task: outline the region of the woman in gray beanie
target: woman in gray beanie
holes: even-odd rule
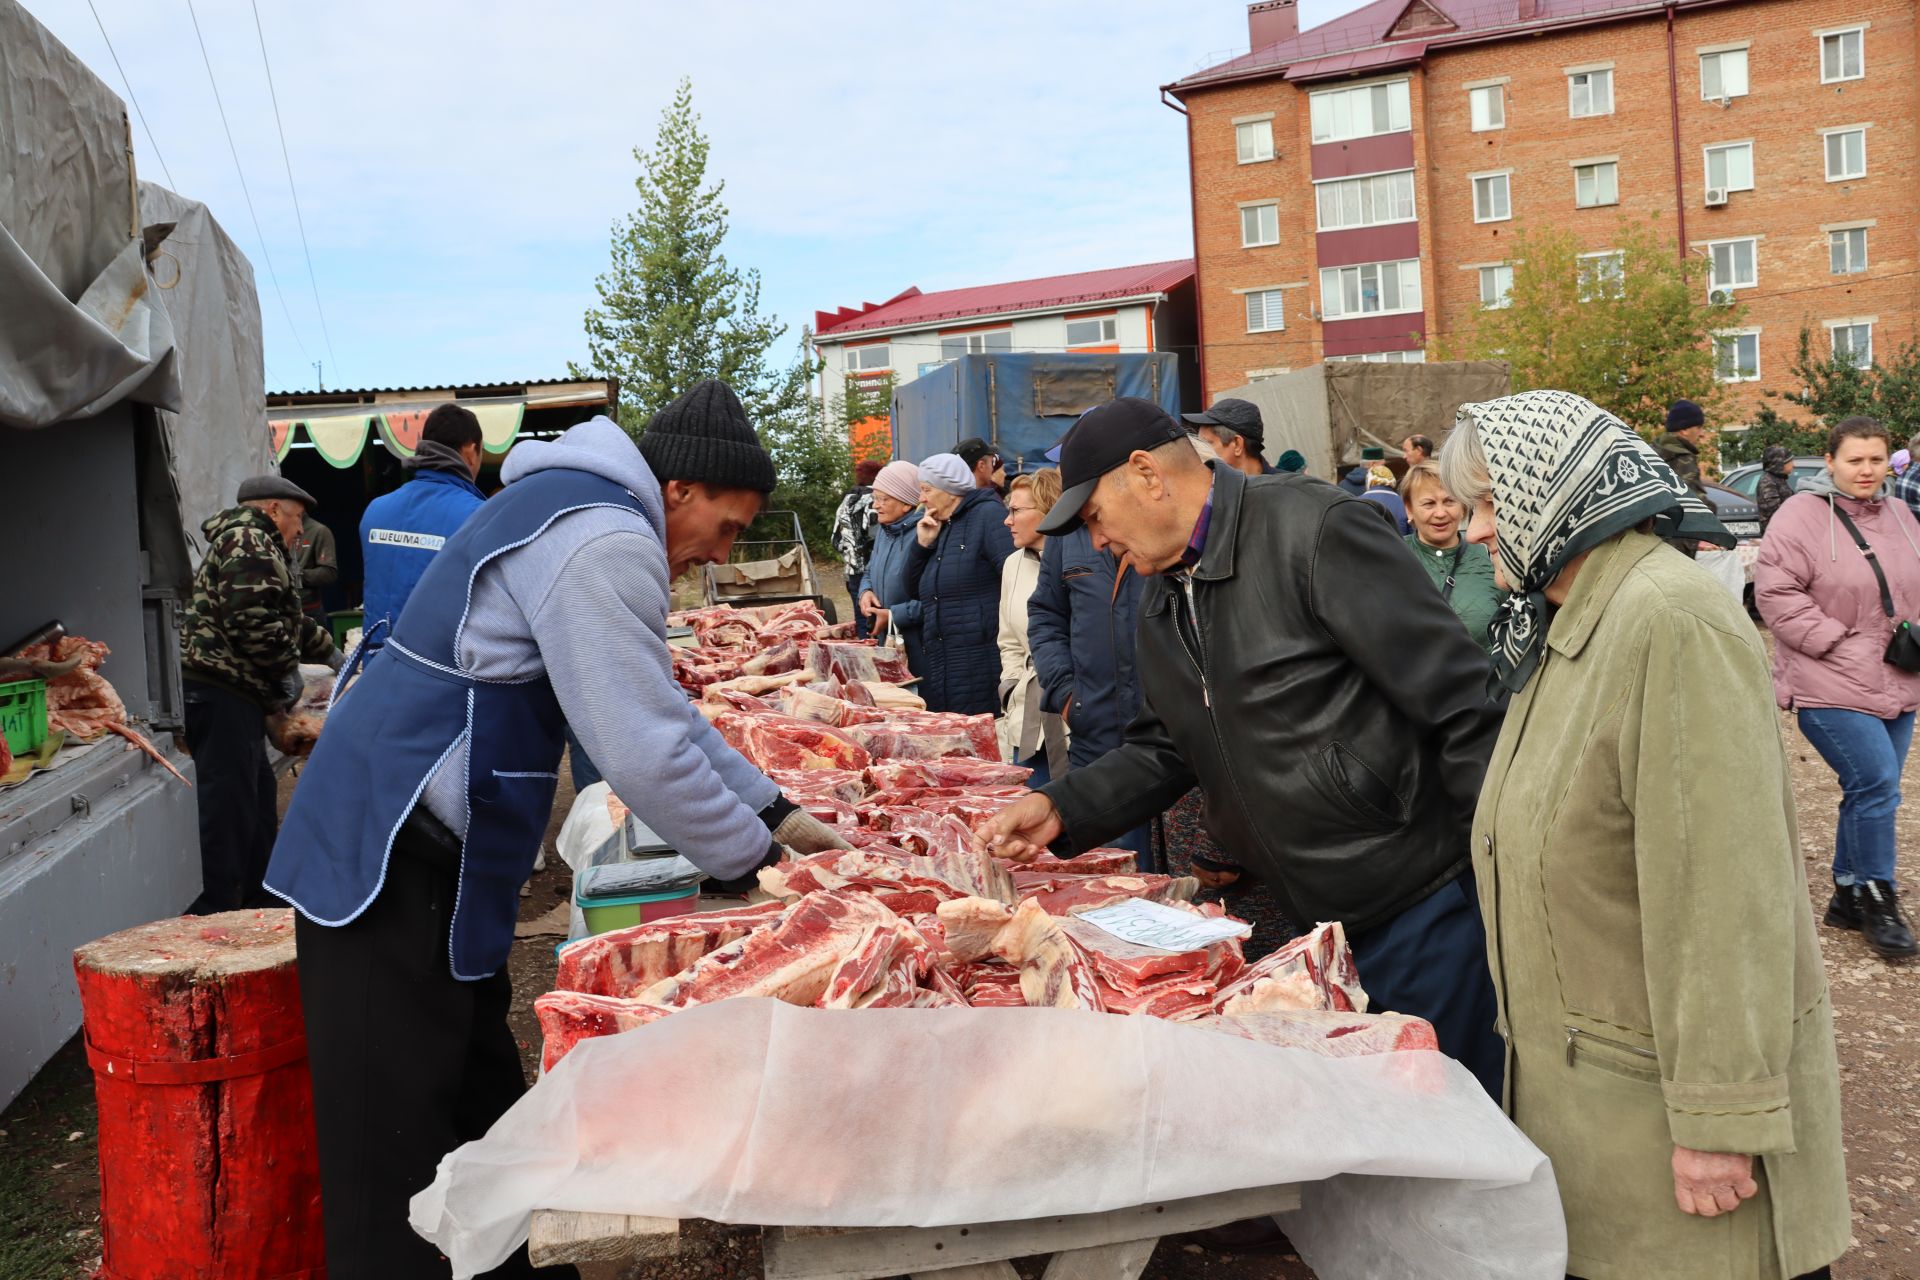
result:
[[[1002,565],[1013,550],[1004,507],[995,490],[975,487],[974,475],[957,454],[933,454],[920,464],[921,495],[927,511],[915,527],[915,543],[909,550],[908,572],[916,585],[921,610],[922,694],[930,710],[993,715],[998,709],[999,658],[998,617]]]

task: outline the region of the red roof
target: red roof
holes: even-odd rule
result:
[[[1192,278],[1195,271],[1192,258],[997,284],[924,293],[913,287],[883,303],[816,313],[815,338],[840,338],[865,331],[929,325],[933,323],[1082,305],[1164,293]]]
[[[1377,0],[1359,9],[1288,39],[1186,76],[1167,87],[1175,91],[1216,82],[1284,73],[1288,79],[1299,80],[1417,60],[1430,47],[1518,36],[1557,26],[1664,12],[1666,0]],[[1676,0],[1679,8],[1692,8],[1724,0]]]

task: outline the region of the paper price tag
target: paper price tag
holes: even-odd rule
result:
[[[1197,950],[1226,939],[1251,936],[1251,924],[1220,918],[1203,917],[1157,903],[1140,900],[1128,901],[1079,913],[1076,918],[1086,921],[1123,940],[1137,945],[1176,953]]]

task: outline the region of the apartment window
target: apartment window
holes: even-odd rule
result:
[[[1512,216],[1510,196],[1510,174],[1503,172],[1472,177],[1475,222],[1481,223],[1508,220]]]
[[[1332,363],[1345,362],[1384,363],[1395,364],[1422,364],[1426,362],[1424,350],[1400,350],[1350,355],[1328,356],[1324,357],[1324,362]]]
[[[1410,221],[1416,217],[1413,174],[1410,170],[1355,178],[1325,181],[1316,185],[1318,230],[1324,231]]]
[[[1710,297],[1737,289],[1757,286],[1757,237],[1712,243],[1708,247],[1711,267],[1709,283]],[[1716,298],[1722,302],[1730,299]]]
[[[1278,244],[1277,204],[1246,205],[1241,210],[1243,247],[1257,247]]]
[[[1321,270],[1322,309],[1324,318],[1333,319],[1367,314],[1418,311],[1421,307],[1419,260],[1405,260],[1325,269]]]
[[[1833,231],[1829,233],[1831,273],[1837,275],[1865,272],[1868,266],[1867,243],[1867,228],[1861,227]]]
[[[845,352],[846,369],[850,373],[863,373],[884,371],[890,368],[890,346],[885,344],[847,348]]]
[[[1844,322],[1828,325],[1832,343],[1833,359],[1836,364],[1845,363],[1864,369],[1872,366],[1872,324],[1868,322]]]
[[[1864,127],[1851,127],[1825,132],[1826,179],[1830,182],[1861,178],[1866,175],[1866,131]]]
[[[1235,127],[1238,162],[1244,164],[1272,160],[1275,156],[1271,119],[1238,123]]]
[[[1831,83],[1864,78],[1864,27],[1821,33],[1821,49],[1822,83]]]
[[[1614,111],[1612,70],[1608,68],[1582,71],[1569,74],[1569,113],[1571,118],[1578,118],[1610,115]]]
[[[1010,328],[992,331],[942,336],[940,340],[941,360],[949,360],[972,354],[1010,353],[1012,348]]]
[[[1109,316],[1066,321],[1066,343],[1069,347],[1111,344],[1117,342],[1117,321],[1115,317]]]
[[[1709,147],[1705,149],[1707,188],[1728,191],[1751,191],[1754,187],[1754,170],[1753,145],[1750,141]]]
[[[1576,206],[1583,209],[1618,204],[1618,162],[1606,161],[1574,166],[1576,189]]]
[[[1471,131],[1476,132],[1499,130],[1505,127],[1504,108],[1505,85],[1497,84],[1469,89],[1471,124]]]
[[[1759,377],[1759,333],[1756,329],[1717,334],[1713,337],[1716,360],[1716,377],[1723,382],[1757,381]]]
[[[1624,251],[1602,251],[1578,255],[1580,300],[1587,301],[1604,297],[1620,297],[1624,287]]]
[[[1719,100],[1747,95],[1749,91],[1748,51],[1743,49],[1707,53],[1700,56],[1701,96],[1703,100]]]
[[[1276,331],[1285,329],[1283,291],[1279,289],[1252,291],[1245,295],[1247,326],[1248,333]]]
[[[1403,79],[1388,83],[1314,93],[1309,97],[1313,141],[1318,144],[1406,131],[1411,129],[1409,81]]]
[[[1513,267],[1508,264],[1479,267],[1479,285],[1481,306],[1486,309],[1502,309],[1510,306],[1510,296],[1513,285]]]

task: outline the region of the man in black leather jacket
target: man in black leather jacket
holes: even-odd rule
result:
[[[1263,879],[1296,922],[1342,921],[1374,1006],[1428,1018],[1444,1050],[1466,1064],[1497,1099],[1502,1057],[1469,856],[1470,825],[1500,716],[1487,697],[1487,662],[1375,510],[1332,486],[1298,475],[1248,476],[1203,462],[1168,415],[1149,402],[1124,397],[1087,412],[1066,439],[1060,464],[1068,489],[1041,528],[1051,536],[1085,523],[1095,541],[1153,577],[1142,599],[1136,645],[1143,704],[1121,747],[1005,811],[982,829],[998,853],[1029,858],[1050,843],[1075,851],[1093,848],[1161,811],[1198,782],[1210,832],[1238,863]]]

